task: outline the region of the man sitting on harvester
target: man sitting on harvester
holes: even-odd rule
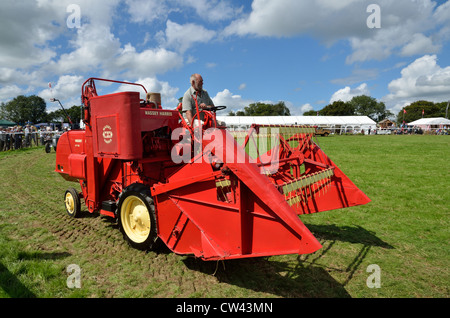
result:
[[[191,125],[193,117],[197,111],[196,108],[196,100],[200,112],[202,108],[203,109],[207,109],[215,106],[207,91],[203,90],[203,77],[199,74],[193,74],[190,78],[191,87],[185,92],[182,102],[182,107],[183,115],[188,125]]]

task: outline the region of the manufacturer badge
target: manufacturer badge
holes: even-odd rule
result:
[[[106,144],[110,144],[112,142],[113,134],[111,127],[108,125],[107,125],[103,127],[103,133],[102,135]]]

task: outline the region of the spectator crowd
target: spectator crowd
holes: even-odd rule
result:
[[[54,134],[58,134],[58,131],[52,131],[50,127],[46,127],[42,126],[41,129],[31,125],[27,125],[25,126],[18,126],[3,128],[5,127],[0,127],[0,152],[3,151],[14,150],[31,147],[43,145],[49,140],[51,140]]]

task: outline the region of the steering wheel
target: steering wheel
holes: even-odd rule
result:
[[[195,113],[192,119],[191,126],[191,127],[195,127],[194,126],[195,119],[198,119],[198,115],[203,113],[204,117],[202,127],[205,130],[212,127],[217,127],[217,122],[215,116],[210,112],[214,112],[221,110],[226,109],[226,106],[213,106],[215,107],[204,108],[200,110],[199,109],[199,113]]]
[[[212,125],[215,121],[214,117],[211,114],[207,109],[203,109],[199,111],[199,113],[196,112],[193,116],[192,121],[190,126],[194,128],[195,128],[194,124],[196,119],[198,119],[200,120],[198,121],[203,121],[202,128],[205,130],[210,127],[212,127]],[[203,114],[204,115],[204,119],[203,120],[199,119],[199,116],[199,115]]]
[[[214,112],[226,109],[226,106],[215,106],[213,107],[203,109],[209,111],[210,111]]]

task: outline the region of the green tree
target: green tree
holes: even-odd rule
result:
[[[290,111],[283,101],[281,101],[276,104],[257,103],[253,103],[243,109],[245,110],[236,112],[236,116],[291,116]]]
[[[0,113],[5,119],[10,120],[19,124],[23,125],[28,122],[34,123],[38,123],[46,118],[46,104],[44,100],[40,97],[35,95],[29,96],[20,95],[15,98],[7,103],[2,103],[0,106]]]
[[[394,115],[389,111],[387,110],[385,105],[383,102],[379,102],[374,98],[369,96],[363,95],[353,97],[349,104],[353,107],[355,115],[362,116],[366,116],[370,117],[374,121],[378,122],[388,117]]]
[[[338,100],[340,101],[335,101],[331,104],[328,105],[321,110],[319,111],[319,115],[324,116],[351,116],[355,114],[355,111],[353,106],[349,103]]]
[[[303,112],[303,116],[317,116],[318,111],[314,110],[309,110],[311,111],[308,111],[304,113]]]
[[[60,121],[68,122],[68,119],[66,115],[62,109],[59,109],[49,113],[47,117],[47,121],[52,122],[62,122]],[[74,124],[78,124],[80,122],[81,118],[81,111],[82,107],[80,106],[75,106],[75,105],[68,109],[65,109],[67,114],[70,118]]]
[[[4,113],[5,111],[5,106],[6,106],[4,102],[1,102],[0,107],[0,119],[6,119],[6,114]]]
[[[424,112],[423,117],[426,118],[441,117],[445,117],[445,111],[447,104],[447,102],[436,103],[428,101],[420,100],[416,101],[405,107],[397,114],[397,123],[402,124],[403,120],[407,123],[414,121],[418,119],[422,118],[422,111]],[[406,110],[406,113],[403,111]]]

